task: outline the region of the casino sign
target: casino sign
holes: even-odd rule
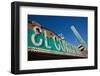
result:
[[[71,44],[70,44],[66,41],[65,41],[63,36],[60,36],[58,35],[54,32],[50,30],[49,29],[42,26],[38,23],[34,21],[30,22],[32,23],[28,23],[28,51],[39,52],[37,53],[41,52],[51,54],[63,55],[82,57],[87,57],[87,54],[82,52],[85,51],[87,51],[87,49],[83,47],[82,48],[82,44],[78,45],[80,46],[75,46]],[[81,49],[83,48],[83,50]]]

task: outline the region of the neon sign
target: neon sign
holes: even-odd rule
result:
[[[69,54],[74,55],[81,55],[82,56],[80,51],[78,47],[72,45],[67,42],[62,38],[56,35],[56,34],[51,31],[44,28],[42,28],[39,26],[35,26],[32,28],[28,28],[28,45],[30,48],[34,48],[45,49],[47,51],[57,52]]]

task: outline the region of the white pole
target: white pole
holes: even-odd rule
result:
[[[79,33],[76,29],[74,25],[73,26],[72,24],[71,29],[77,38],[83,46],[87,48],[87,44],[86,43],[83,39]]]

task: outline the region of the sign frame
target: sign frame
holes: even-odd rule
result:
[[[98,55],[97,50],[97,27],[98,29],[97,24],[97,7],[95,6],[86,6],[76,5],[72,5],[56,4],[40,3],[23,2],[12,2],[11,5],[11,73],[16,74],[22,74],[33,73],[37,73],[52,72],[67,71],[82,70],[83,70],[97,69],[97,53]],[[92,66],[88,66],[72,67],[68,67],[56,68],[40,69],[33,69],[29,70],[31,69],[24,70],[20,70],[20,8],[21,6],[30,7],[39,7],[48,8],[52,8],[52,9],[54,8],[63,9],[63,10],[67,8],[68,9],[74,9],[78,10],[76,9],[80,10],[81,9],[89,11],[87,10],[93,10],[95,15],[94,16],[94,26],[95,24],[94,32],[95,36],[94,34],[94,41],[95,39],[94,44],[94,65]]]

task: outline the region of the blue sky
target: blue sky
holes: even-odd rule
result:
[[[79,41],[74,34],[71,29],[71,26],[74,25],[77,30],[80,34],[84,41],[87,43],[88,39],[87,41],[88,37],[88,18],[86,17],[81,17],[73,16],[75,17],[71,16],[51,16],[47,15],[49,16],[45,15],[28,15],[28,21],[35,21],[41,24],[42,26],[47,28],[51,30],[57,34],[58,34],[62,33],[64,37],[67,42],[74,45],[78,45],[80,42]]]

